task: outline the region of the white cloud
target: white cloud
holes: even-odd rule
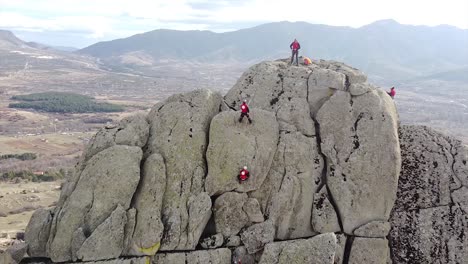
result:
[[[358,27],[382,19],[392,18],[403,24],[430,25],[448,24],[468,29],[468,0],[392,0],[386,1],[358,0],[350,1],[328,0],[288,0],[169,0],[40,0],[0,0],[0,28],[22,31],[36,31],[73,32],[89,39],[100,40],[126,36],[159,28],[186,30],[193,29],[222,31],[222,29],[239,29],[241,24],[253,25],[273,21],[303,21],[323,24]]]

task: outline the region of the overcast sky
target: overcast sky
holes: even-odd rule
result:
[[[58,46],[69,46],[81,48],[100,41],[126,37],[139,33],[161,28],[183,30],[209,30],[217,32],[230,31],[276,21],[303,21],[322,24],[358,27],[383,19],[393,19],[403,24],[422,25],[432,26],[446,24],[468,30],[468,0],[391,0],[387,1],[371,0],[277,0],[140,0],[0,0],[0,29],[10,30],[23,39]]]

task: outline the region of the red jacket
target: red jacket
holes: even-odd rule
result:
[[[248,179],[249,177],[249,171],[244,169],[242,169],[239,174],[239,179],[240,181],[244,181]]]
[[[290,44],[290,48],[293,50],[297,50],[300,49],[300,45],[299,42],[295,41]]]
[[[241,112],[244,113],[249,113],[249,108],[245,102],[243,102],[240,108],[241,108]]]
[[[396,93],[395,89],[391,89],[389,93],[390,96],[393,97],[394,97]]]

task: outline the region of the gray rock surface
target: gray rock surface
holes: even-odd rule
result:
[[[153,264],[204,264],[208,263],[219,264],[231,264],[231,250],[224,248],[221,249],[209,250],[199,250],[186,253],[164,253],[156,254],[153,260]]]
[[[28,255],[32,257],[46,257],[46,247],[49,236],[50,228],[53,216],[53,213],[51,209],[44,209],[40,208],[34,212],[26,228],[25,233],[25,241],[28,245]]]
[[[335,251],[334,260],[333,264],[342,264],[344,260],[344,255],[347,237],[343,234],[342,233],[340,234],[336,234],[336,244]]]
[[[202,240],[200,244],[203,248],[208,249],[213,249],[218,248],[222,246],[224,241],[224,238],[222,234],[218,233],[218,234],[213,235]]]
[[[397,130],[397,115],[394,103],[390,97],[381,90],[374,90],[361,96],[353,97],[347,92],[337,91],[323,106],[317,114],[322,142],[321,147],[323,153],[327,158],[328,167],[327,184],[336,203],[345,233],[352,234],[354,229],[370,221],[377,220],[387,220],[396,198],[397,185],[400,166],[400,151]]]
[[[313,228],[316,232],[322,233],[335,232],[339,232],[341,229],[338,221],[338,217],[332,204],[329,199],[329,196],[325,185],[319,192],[314,195],[314,200],[312,214],[312,219],[311,223]]]
[[[264,208],[264,214],[269,216],[276,226],[276,239],[289,239],[303,237],[311,237],[314,233],[311,225],[312,209],[314,194],[322,181],[323,159],[319,153],[317,143],[315,138],[305,136],[298,132],[293,133],[281,133],[277,151],[274,158],[273,164],[268,177],[260,189],[252,193],[251,196],[257,199]]]
[[[249,227],[241,233],[241,239],[247,250],[249,254],[252,254],[262,249],[263,249],[264,245],[268,243],[273,242],[275,235],[275,230],[272,221],[265,221],[265,222],[253,225]]]
[[[398,198],[392,213],[390,221],[392,227],[389,236],[393,262],[398,263],[464,263],[468,257],[468,213],[468,199],[462,190],[466,190],[465,180],[467,176],[466,163],[466,149],[459,141],[423,126],[401,126],[400,135],[402,154],[402,167],[398,191]]]
[[[28,245],[24,242],[19,242],[15,243],[6,250],[3,254],[3,260],[8,262],[3,262],[6,264],[13,264],[20,263],[22,259],[26,256]],[[2,260],[2,256],[0,256],[0,260]]]
[[[91,233],[106,219],[110,216],[112,212],[119,204],[125,209],[129,208],[131,200],[140,179],[140,163],[142,156],[142,152],[139,147],[119,146],[113,146],[95,155],[86,163],[86,167],[82,172],[76,187],[64,204],[54,216],[48,248],[48,255],[53,261],[58,262],[67,261],[71,260],[71,245],[73,233],[80,227]]]
[[[118,258],[122,254],[124,243],[124,230],[127,219],[126,216],[126,212],[120,204],[117,207],[107,219],[95,229],[93,233],[86,239],[77,253],[77,257],[83,261],[102,260],[114,258]]]
[[[266,178],[277,146],[278,136],[278,124],[274,115],[269,112],[257,109],[251,109],[251,116],[256,120],[251,124],[238,122],[240,112],[223,112],[214,117],[211,123],[210,130],[210,141],[207,152],[208,174],[205,184],[205,188],[210,195],[217,195],[234,190],[240,192],[246,192],[258,189]],[[250,177],[246,182],[239,183],[238,178],[239,171],[246,165],[250,173]]]
[[[265,247],[264,252],[259,263],[262,264],[291,264],[314,263],[333,264],[335,252],[336,242],[335,234],[331,233],[327,233],[316,236],[309,239],[299,239],[291,241],[269,243]]]
[[[390,223],[385,221],[372,221],[359,227],[354,230],[354,235],[359,237],[376,238],[385,238],[388,234],[390,230]]]
[[[222,100],[220,94],[205,90],[197,90],[189,93],[171,96],[164,103],[155,105],[148,116],[150,127],[150,135],[145,156],[149,156],[154,153],[158,153],[163,157],[166,167],[166,187],[163,198],[162,215],[162,220],[165,227],[161,245],[161,250],[192,250],[198,243],[198,237],[189,238],[188,230],[203,230],[204,226],[193,226],[193,220],[189,218],[190,207],[188,201],[194,200],[194,198],[204,191],[204,181],[207,169],[206,165],[205,152],[208,145],[208,132],[211,120],[219,111]],[[191,202],[193,210],[198,208],[199,202]],[[197,224],[207,224],[202,221],[197,221]]]
[[[225,238],[233,235],[237,235],[241,229],[250,223],[249,218],[247,214],[243,209],[245,203],[247,202],[248,198],[247,194],[243,193],[229,192],[218,197],[215,202],[213,212],[214,210],[214,217],[216,229],[216,232],[222,234]]]
[[[353,242],[349,259],[348,263],[353,264],[373,263],[378,264],[387,264],[388,262],[389,253],[388,240],[381,238],[364,238],[356,237]]]
[[[244,203],[243,208],[243,210],[247,215],[250,222],[255,223],[259,223],[264,221],[265,220],[258,202],[255,198],[250,198]]]
[[[158,243],[160,244],[164,228],[161,218],[161,212],[163,201],[163,197],[166,184],[166,170],[163,158],[158,154],[153,154],[144,161],[142,176],[139,185],[140,187],[137,191],[134,197],[134,207],[137,211],[135,225],[134,229],[131,236],[132,240],[129,246],[131,250],[130,255],[154,255],[159,248]]]
[[[238,247],[233,251],[232,256],[232,263],[237,264],[239,263],[244,264],[254,264],[258,263],[255,260],[255,256],[248,253],[246,248],[242,246],[240,247]]]
[[[395,205],[395,210],[399,211],[417,209],[429,208],[451,204],[451,191],[461,187],[461,179],[465,178],[468,173],[463,173],[463,161],[456,163],[459,158],[458,153],[462,154],[464,150],[459,141],[447,136],[441,134],[427,127],[421,126],[401,126],[399,132],[401,141],[402,157],[402,171],[400,177],[398,188],[398,199]],[[456,170],[457,165],[461,163],[460,170]]]
[[[225,247],[237,247],[241,245],[241,240],[240,236],[231,236],[226,239]]]

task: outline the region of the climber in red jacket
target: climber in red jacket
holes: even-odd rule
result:
[[[390,92],[387,92],[389,96],[393,99],[396,93],[396,92],[394,87],[391,87]]]
[[[240,107],[241,111],[241,115],[239,119],[239,122],[242,122],[244,116],[246,116],[250,124],[251,122],[252,124],[252,121],[249,115],[249,108],[246,102],[248,100],[244,100],[241,106]]]
[[[299,43],[295,38],[294,41],[290,44],[290,48],[292,51],[292,55],[290,64],[292,65],[294,58],[294,54],[296,57],[296,66],[298,66],[298,50],[301,48]]]
[[[248,180],[248,179],[250,175],[249,176],[249,171],[247,170],[247,166],[244,166],[242,170],[240,171],[239,176],[239,183],[241,183],[247,180]]]

